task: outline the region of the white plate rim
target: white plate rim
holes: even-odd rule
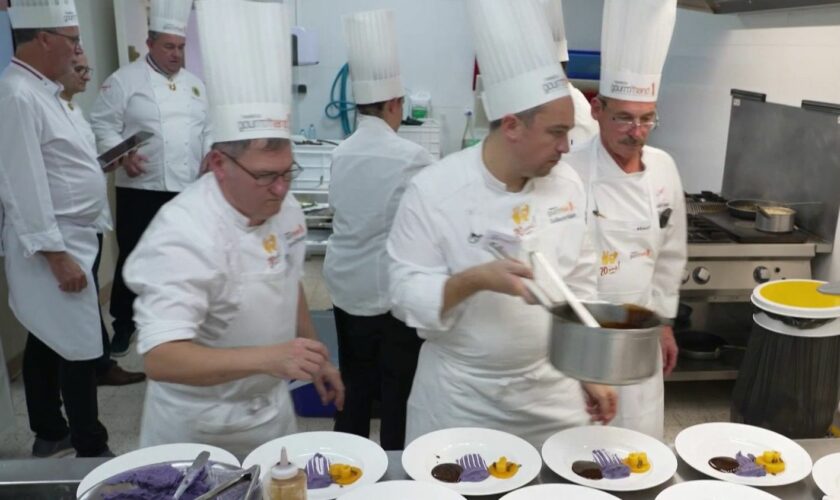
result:
[[[324,447],[329,447],[330,440],[334,442],[338,439],[352,441],[357,446],[365,448],[375,457],[375,462],[371,464],[365,464],[362,477],[353,484],[341,487],[339,492],[331,487],[315,490],[308,490],[307,499],[312,500],[330,500],[364,485],[376,483],[386,472],[388,467],[388,460],[387,455],[380,445],[366,438],[353,434],[331,431],[312,431],[292,434],[276,438],[261,445],[249,453],[242,463],[243,469],[255,464],[261,465],[261,480],[264,480],[269,468],[265,466],[264,461],[256,458],[273,450],[274,456],[279,456],[281,446],[289,447],[289,442],[300,440],[305,441],[300,446],[293,444],[296,450],[302,449],[313,450],[313,446],[305,444],[319,442],[324,443]],[[296,451],[290,455],[299,455],[300,451]]]
[[[211,452],[210,461],[225,463],[239,467],[241,462],[231,453],[216,446],[193,443],[170,443],[142,448],[117,456],[101,464],[89,472],[82,480],[77,488],[76,493],[77,498],[100,482],[122,472],[147,465],[176,460],[193,460],[201,451],[206,450]]]
[[[558,432],[549,437],[543,445],[542,450],[543,461],[554,472],[568,481],[584,486],[605,491],[642,491],[663,484],[672,478],[677,471],[678,463],[677,458],[674,453],[667,445],[656,439],[640,432],[629,429],[613,426],[582,426],[566,429]],[[612,480],[589,480],[579,476],[566,467],[561,461],[562,457],[547,456],[547,447],[550,454],[555,441],[559,441],[564,437],[571,435],[591,433],[596,432],[602,437],[605,433],[614,433],[627,435],[648,444],[638,447],[650,456],[653,448],[666,459],[666,463],[657,466],[657,478],[641,485],[625,484]],[[659,470],[663,471],[660,478]]]
[[[403,450],[401,461],[404,472],[416,481],[431,482],[448,488],[462,495],[469,496],[494,495],[508,492],[526,485],[539,475],[543,463],[539,453],[535,447],[520,437],[500,430],[477,427],[462,427],[458,428],[448,428],[430,432],[415,439]],[[519,461],[528,466],[523,465],[514,477],[503,481],[488,483],[445,483],[432,478],[425,466],[418,465],[416,469],[410,462],[415,453],[415,449],[424,446],[425,442],[433,440],[440,436],[451,433],[463,435],[476,434],[506,439],[520,447],[525,455],[531,455],[531,457]],[[487,488],[478,488],[474,485],[483,485]],[[494,488],[489,486],[497,483],[498,487]],[[534,467],[531,463],[539,465]],[[476,488],[482,491],[477,492]],[[467,484],[467,488],[462,487]]]
[[[762,496],[763,500],[781,500],[781,499],[769,493],[751,486],[711,479],[704,479],[702,480],[686,481],[672,485],[659,493],[655,500],[669,500],[669,497],[664,495],[672,495],[686,488],[699,487],[701,486],[706,487],[714,485],[714,487],[731,488],[735,489],[734,493],[743,493],[746,491],[753,493],[757,493]],[[684,497],[672,497],[675,499]]]
[[[797,482],[807,477],[812,472],[813,462],[806,450],[794,441],[780,434],[770,430],[746,424],[727,422],[708,422],[691,426],[682,430],[675,438],[674,446],[679,456],[690,466],[697,471],[707,476],[727,482],[749,486],[766,487],[783,486]],[[708,458],[701,463],[694,460],[692,454],[688,452],[689,442],[695,433],[715,427],[722,429],[738,429],[743,431],[768,435],[768,440],[778,440],[795,449],[797,453],[807,460],[807,469],[798,475],[792,473],[774,476],[770,475],[762,477],[744,477],[717,471],[708,466]]]
[[[812,476],[819,489],[826,495],[836,495],[840,494],[840,452],[834,452],[819,459],[813,464],[812,471]],[[832,466],[836,466],[833,470],[836,472],[831,476],[835,484],[829,484],[829,475],[826,470]]]
[[[435,496],[434,500],[467,500],[462,495],[450,489],[435,483],[427,482],[422,482],[411,480],[389,480],[366,485],[362,489],[361,487],[356,490],[348,492],[338,497],[338,500],[350,499],[351,500],[361,494],[366,493],[379,488],[386,488],[392,485],[403,485],[415,487],[419,484],[423,488],[428,488],[432,490],[431,492],[420,492],[421,494],[432,493],[435,495],[446,495],[443,497]],[[404,498],[400,500],[411,500]],[[429,499],[426,496],[424,500]]]
[[[510,492],[498,500],[517,500],[518,496],[526,492],[529,494],[544,491],[548,493],[580,493],[584,491],[593,496],[593,500],[607,500],[609,499],[620,500],[619,498],[605,491],[575,484],[557,483],[543,484],[527,486]]]

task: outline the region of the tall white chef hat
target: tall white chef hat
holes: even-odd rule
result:
[[[268,138],[290,138],[292,52],[289,8],[286,2],[260,2],[248,0],[198,0],[196,4],[204,71],[210,105],[212,135],[215,142]]]
[[[518,113],[569,95],[568,84],[564,73],[557,59],[552,37],[541,6],[534,0],[467,0],[466,4],[472,27],[474,42],[485,88],[482,98],[487,117],[492,122],[508,114]]]
[[[569,61],[568,45],[565,30],[564,18],[562,0],[539,0],[545,10],[546,17],[548,21],[556,48],[556,57],[561,62]]]
[[[672,35],[676,17],[677,0],[605,0],[603,16],[600,92],[603,96],[630,101],[653,102],[657,100],[662,71]]]
[[[13,29],[48,28],[55,28],[79,26],[77,13],[74,0],[14,0],[8,10],[11,23]]]
[[[192,5],[192,0],[152,0],[151,4],[149,24],[149,30],[152,31],[171,34],[186,37],[186,29]]]
[[[356,13],[344,17],[344,27],[354,99],[357,104],[376,103],[403,96],[405,92],[401,81],[397,50],[394,12],[390,10],[376,10]]]

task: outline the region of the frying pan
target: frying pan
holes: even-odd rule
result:
[[[721,348],[727,343],[724,339],[708,332],[693,330],[675,332],[675,336],[679,349],[679,355],[689,359],[704,360],[714,360],[719,358],[721,354]]]

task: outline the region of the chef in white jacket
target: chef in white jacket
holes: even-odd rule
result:
[[[400,450],[404,448],[406,403],[412,384],[421,342],[415,330],[391,314],[388,273],[390,260],[386,248],[386,241],[400,200],[409,179],[433,159],[423,147],[396,135],[403,116],[403,88],[397,54],[395,19],[392,10],[376,10],[351,14],[344,18],[349,64],[359,128],[333,151],[328,202],[334,210],[333,232],[328,243],[323,272],[333,304],[338,337],[339,359],[347,392],[345,408],[336,415],[335,430],[369,437],[372,402],[377,396],[381,402],[380,442],[385,450]]]
[[[574,112],[575,126],[569,133],[570,148],[573,149],[598,133],[598,123],[592,118],[590,102],[579,89],[569,82],[569,90],[574,106]],[[568,42],[566,36],[562,0],[540,0],[545,10],[556,48],[557,58],[566,72],[569,60]]]
[[[82,53],[74,1],[20,0],[8,10],[17,47],[13,60],[0,77],[0,144],[5,166],[0,172],[0,201],[3,207],[2,241],[11,310],[29,333],[24,354],[23,376],[30,427],[36,436],[32,452],[37,458],[75,450],[79,456],[108,455],[107,432],[98,419],[95,365],[103,350],[99,319],[98,299],[92,284],[92,270],[97,251],[97,232],[103,230],[101,215],[107,206],[105,178],[97,162],[95,152],[71,119],[59,96],[62,87],[54,81],[71,70],[73,58]],[[67,419],[61,414],[62,399]]]
[[[344,387],[324,345],[317,341],[300,283],[305,255],[306,226],[301,208],[289,191],[289,184],[300,168],[293,162],[289,131],[291,108],[291,41],[288,4],[234,0],[200,0],[197,5],[203,60],[210,94],[215,143],[206,160],[210,171],[160,210],[125,265],[125,281],[138,295],[134,312],[138,328],[138,345],[149,379],[141,426],[140,446],[179,442],[197,442],[218,445],[241,457],[268,440],[295,432],[295,417],[286,379],[313,380],[325,403],[334,400],[341,409]]]
[[[657,125],[656,101],[659,94],[661,74],[673,30],[676,13],[676,0],[606,0],[604,7],[600,95],[592,101],[592,115],[599,122],[600,134],[565,158],[585,182],[589,196],[586,214],[599,261],[597,273],[599,298],[616,303],[633,303],[650,308],[664,318],[674,318],[677,312],[680,283],[687,256],[684,194],[675,162],[666,152],[646,145],[649,134]],[[676,364],[677,348],[671,327],[665,327],[661,340],[663,369],[651,378],[639,384],[619,388],[622,404],[613,425],[637,430],[661,439],[664,431],[664,391],[663,374],[669,374]]]
[[[548,26],[537,0],[467,0],[479,64],[485,78],[484,104],[492,131],[482,143],[452,155],[424,169],[408,184],[387,245],[394,262],[391,269],[392,299],[397,310],[424,340],[408,405],[407,441],[438,429],[463,426],[489,427],[517,434],[537,446],[557,430],[588,423],[587,398],[594,419],[608,421],[615,412],[615,393],[612,388],[578,382],[555,370],[547,358],[551,315],[542,307],[526,303],[523,278],[532,277],[532,270],[518,260],[495,260],[485,246],[492,240],[503,246],[511,257],[527,261],[528,250],[542,250],[571,287],[584,298],[595,294],[594,253],[584,247],[586,198],[580,179],[572,169],[558,160],[568,149],[568,134],[575,122],[567,82],[554,53]]]
[[[201,80],[183,67],[186,31],[192,0],[152,0],[147,44],[149,51],[147,55],[119,69],[104,81],[90,114],[100,154],[141,130],[154,133],[153,138],[135,154],[130,155],[116,172],[116,233],[119,250],[115,271],[110,304],[114,332],[112,356],[126,355],[135,327],[132,319],[134,294],[126,288],[122,274],[124,262],[159,208],[198,178],[200,162],[210,145],[206,90]]]
[[[73,101],[73,97],[77,94],[85,91],[91,77],[92,69],[88,64],[88,60],[86,54],[80,54],[74,59],[71,71],[61,76],[58,81],[63,87],[60,96],[67,113],[74,125],[81,133],[87,146],[96,156],[96,143],[95,136],[79,105]],[[97,363],[97,379],[98,385],[127,385],[145,380],[145,374],[137,372],[129,372],[121,368],[110,356],[110,338],[101,317],[100,310],[100,327],[104,351]],[[98,273],[102,249],[102,231],[98,235],[98,252],[93,268],[92,275],[97,295],[99,294]],[[101,215],[101,220],[97,225],[104,230],[110,230],[112,226],[110,207],[107,203]]]

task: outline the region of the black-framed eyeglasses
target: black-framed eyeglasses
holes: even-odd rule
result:
[[[253,178],[257,185],[265,187],[270,186],[276,183],[278,179],[282,178],[284,182],[289,183],[301,173],[303,169],[300,165],[293,161],[289,169],[281,173],[255,174],[231,156],[223,151],[217,149],[218,152],[229,159],[237,166],[252,178]]]
[[[75,50],[81,48],[81,40],[80,36],[72,36],[60,33],[56,31],[50,30],[42,30],[47,33],[65,38],[71,41],[74,45]]]
[[[91,66],[78,65],[73,68],[73,69],[79,76],[83,78],[89,75],[93,72],[93,68],[89,67]]]

